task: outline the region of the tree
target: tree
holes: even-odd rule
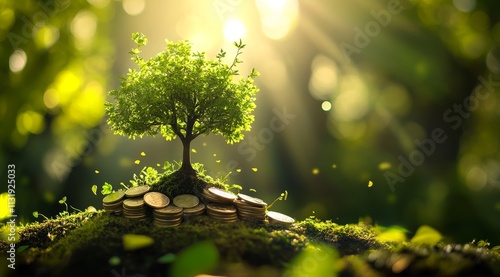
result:
[[[200,135],[212,133],[222,135],[228,144],[243,140],[242,131],[249,131],[255,116],[251,114],[255,107],[255,95],[259,90],[254,84],[254,79],[259,73],[253,68],[248,76],[235,80],[238,73],[236,66],[243,62],[238,58],[245,46],[241,41],[233,43],[237,50],[231,66],[224,63],[226,52],[222,50],[218,53],[215,59],[207,60],[204,52],[193,52],[189,41],[171,42],[167,41],[165,50],[147,60],[141,57],[139,48],[147,43],[147,39],[143,34],[135,33],[131,37],[138,46],[130,52],[132,61],[138,65],[138,69],[129,69],[119,88],[108,93],[116,99],[114,103],[106,102],[106,112],[109,117],[108,121],[115,133],[134,139],[145,135],[154,136],[159,133],[169,141],[178,136],[183,145],[183,157],[181,170],[190,175],[196,174],[190,162],[190,143]]]

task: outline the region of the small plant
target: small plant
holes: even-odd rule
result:
[[[284,192],[280,194],[280,196],[275,199],[271,204],[267,206],[268,209],[272,207],[277,201],[282,201],[282,200],[286,201],[287,200],[288,192],[285,190]]]
[[[61,215],[68,215],[69,213],[68,208],[67,197],[65,196],[57,202],[59,202],[59,204],[64,204],[66,209],[64,210],[66,211],[61,212]],[[73,210],[78,212],[82,212],[81,210],[74,207],[70,205],[69,205]]]
[[[46,216],[42,214],[37,211],[34,211],[32,214],[34,217],[38,219],[39,216],[41,216],[45,219],[48,220],[50,219]]]
[[[229,144],[243,140],[242,131],[248,131],[254,119],[252,112],[255,108],[255,94],[259,91],[252,81],[259,74],[253,68],[249,75],[238,80],[233,80],[239,73],[236,66],[242,62],[239,58],[245,45],[240,41],[233,44],[238,50],[231,65],[226,65],[223,61],[227,53],[221,50],[215,59],[207,60],[204,53],[193,52],[188,41],[174,42],[167,42],[166,49],[147,61],[141,57],[139,48],[147,44],[147,39],[143,34],[135,33],[131,37],[138,46],[130,52],[132,61],[138,65],[138,69],[131,69],[122,81],[119,89],[110,91],[110,95],[115,98],[115,102],[106,102],[106,112],[109,117],[108,122],[115,133],[131,137],[154,136],[159,133],[168,140],[179,137],[183,145],[183,158],[180,170],[188,176],[196,176],[196,171],[190,162],[191,141],[201,135],[216,134],[224,136]]]

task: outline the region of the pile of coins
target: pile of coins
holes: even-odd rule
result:
[[[190,220],[197,216],[202,215],[203,215],[206,209],[206,207],[203,203],[199,203],[197,206],[190,208],[185,208],[183,209],[183,213],[184,219]]]
[[[239,218],[243,220],[249,220],[264,221],[266,217],[266,211],[267,203],[260,199],[243,194],[239,193],[238,195],[238,199],[234,201],[235,206],[237,207]]]
[[[199,198],[193,195],[187,194],[181,194],[174,198],[173,202],[175,206],[183,208],[183,214],[185,219],[191,219],[204,213],[206,208],[204,204],[199,202]]]
[[[103,198],[103,207],[105,211],[106,212],[114,214],[122,214],[123,198],[125,197],[125,193],[122,191],[118,191],[113,193],[112,193]]]
[[[147,212],[144,199],[144,195],[150,191],[150,187],[146,185],[141,185],[143,186],[138,186],[132,187],[125,191],[125,196],[128,198],[123,201],[123,213],[124,217],[134,219],[145,219],[147,216]]]
[[[204,189],[202,194],[205,199],[209,202],[224,204],[232,204],[237,198],[237,196],[230,192],[220,189],[213,187],[211,187],[207,189]]]
[[[207,213],[210,217],[220,221],[227,222],[234,222],[238,220],[237,209],[233,204],[237,197],[237,196],[230,192],[220,189],[213,187],[203,190],[203,197],[210,203],[206,205]]]
[[[224,204],[210,203],[206,205],[207,209],[207,214],[211,217],[217,220],[225,222],[236,222],[238,219],[237,211],[235,207],[232,205]]]
[[[149,192],[150,187],[146,185],[132,187],[125,191],[118,191],[110,194],[103,198],[103,207],[106,212],[114,214],[123,214],[124,217],[139,220],[147,218],[148,212],[148,207],[153,209],[153,224],[158,227],[171,227],[180,225],[184,219],[189,220],[206,212],[212,218],[224,222],[235,222],[239,219],[244,220],[249,220],[264,221],[268,219],[269,223],[288,227],[296,221],[288,216],[277,212],[271,211],[266,212],[267,208],[267,203],[260,199],[240,193],[236,195],[232,193],[218,188],[212,187],[204,189],[202,195],[208,204],[200,203],[199,198],[193,195],[187,194],[178,195],[172,201],[165,195],[159,192]]]
[[[157,209],[156,208],[153,212],[154,217],[153,224],[158,227],[174,227],[180,225],[182,221],[183,213],[183,208],[178,207],[174,205],[170,205],[163,208]]]

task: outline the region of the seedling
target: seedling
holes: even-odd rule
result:
[[[282,193],[281,193],[279,197],[277,198],[269,205],[266,207],[269,209],[278,201],[282,201],[282,200],[286,201],[287,200],[288,192],[286,190]]]
[[[34,211],[32,214],[34,217],[38,219],[39,216],[42,216],[44,219],[49,220],[49,218],[42,214],[37,211]]]

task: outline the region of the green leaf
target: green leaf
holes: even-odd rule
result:
[[[91,189],[92,189],[93,194],[96,195],[97,195],[97,185],[94,184]]]
[[[176,259],[176,255],[172,253],[169,253],[162,256],[157,259],[157,262],[161,264],[166,264],[173,263]]]
[[[63,198],[58,201],[60,205],[61,204],[64,204],[66,202],[67,198],[65,195]]]
[[[121,259],[117,256],[113,256],[108,260],[108,264],[112,266],[116,266],[121,264]]]
[[[39,214],[38,211],[35,211],[31,214],[36,218],[38,218]]]
[[[148,42],[148,41],[144,34],[137,32],[132,34],[132,39],[139,47],[142,46],[146,45]]]
[[[23,245],[19,247],[18,246],[17,253],[20,253],[24,251],[30,247],[27,245]]]
[[[192,245],[187,248],[183,249],[178,255],[176,260],[172,266],[170,276],[177,277],[190,277],[198,275],[203,273],[208,274],[216,268],[219,262],[219,253],[213,242],[207,241],[203,241]]]
[[[102,187],[101,193],[102,195],[106,195],[111,193],[113,192],[113,188],[112,185],[106,182],[105,182],[103,186]]]
[[[409,241],[412,243],[419,244],[423,244],[434,245],[438,242],[443,239],[443,237],[438,231],[431,227],[426,225],[421,225],[417,230],[415,234],[411,240]]]
[[[407,240],[406,233],[404,229],[398,228],[390,228],[376,236],[376,240],[380,242],[402,242]]]
[[[304,249],[292,262],[287,268],[283,276],[297,277],[308,276],[338,276],[338,272],[341,266],[339,260],[339,255],[335,249],[326,245],[317,245],[311,244]]]
[[[154,243],[154,239],[148,236],[135,234],[124,234],[122,237],[123,247],[125,251],[131,251],[147,247],[153,244]]]

